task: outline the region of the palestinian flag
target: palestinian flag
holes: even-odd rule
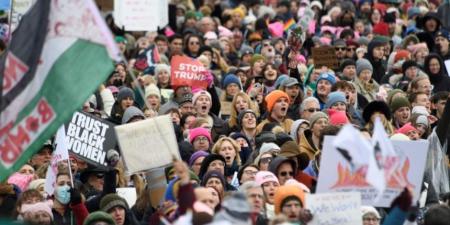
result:
[[[50,138],[63,123],[70,119],[72,115],[109,75],[114,69],[113,60],[119,60],[119,52],[110,33],[92,0],[74,1],[46,0],[39,0],[24,16],[19,25],[12,35],[12,39],[7,50],[0,58],[0,181],[5,180],[12,172],[16,171],[40,149],[45,141]]]

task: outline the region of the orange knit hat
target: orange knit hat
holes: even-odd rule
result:
[[[276,190],[274,198],[274,202],[275,214],[277,215],[281,213],[282,205],[283,201],[287,198],[291,196],[293,196],[299,199],[302,205],[302,209],[305,205],[305,195],[303,191],[298,186],[292,185],[283,185],[285,186],[281,186]]]
[[[271,112],[275,103],[276,103],[278,99],[283,98],[283,97],[287,99],[288,103],[290,103],[290,99],[288,95],[284,92],[280,90],[274,90],[265,97],[265,99],[268,113],[269,112]]]

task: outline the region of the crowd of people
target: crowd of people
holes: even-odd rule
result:
[[[316,193],[324,135],[337,135],[342,125],[351,124],[370,140],[376,117],[380,118],[391,140],[413,141],[430,140],[420,202],[414,202],[411,190],[405,188],[388,209],[368,205],[360,207],[363,225],[383,224],[392,225],[411,224],[448,225],[450,220],[450,192],[448,170],[448,142],[450,135],[450,72],[445,63],[450,57],[450,2],[446,0],[290,0],[171,0],[169,4],[169,25],[154,32],[128,32],[116,26],[111,12],[101,11],[125,60],[116,64],[113,73],[84,104],[81,110],[120,125],[168,114],[172,120],[181,158],[165,169],[165,193],[154,193],[154,187],[159,185],[148,171],[129,175],[121,158],[107,157],[107,167],[96,167],[71,152],[69,162],[59,163],[54,193],[46,193],[44,189],[46,174],[55,144],[50,140],[23,166],[0,185],[0,216],[30,224],[75,225],[244,224],[261,225],[292,224],[307,224],[316,216],[305,204],[305,195]],[[206,68],[207,88],[172,84],[171,58],[181,54],[199,61]],[[339,66],[315,65],[311,49],[325,46],[333,49]],[[137,199],[133,206],[115,192],[118,187],[135,187]],[[0,43],[0,50],[7,48],[8,42],[4,38]],[[123,151],[119,149],[108,151],[108,156]],[[436,164],[443,165],[436,174]]]

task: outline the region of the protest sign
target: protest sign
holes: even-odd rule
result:
[[[69,156],[67,147],[65,131],[64,126],[61,126],[57,131],[55,140],[56,148],[54,152],[52,154],[52,158],[48,167],[46,175],[44,188],[45,192],[49,195],[53,195],[54,193],[56,182],[56,176],[58,172],[58,163],[61,161],[65,160],[69,160]]]
[[[314,216],[313,217],[312,221],[308,222],[308,225],[331,225],[329,224],[338,225],[362,225],[361,202],[361,194],[357,192],[349,192],[347,193],[333,193],[311,194],[307,194],[305,198],[305,208],[309,209]]]
[[[99,166],[106,166],[105,158],[108,150],[116,148],[116,138],[114,132],[114,124],[92,115],[82,112],[75,112],[73,115],[71,120],[65,125],[66,129],[66,135],[68,150],[90,163]]]
[[[168,0],[114,0],[114,10],[113,15],[117,26],[127,31],[154,31],[158,30],[158,27],[161,28],[168,24]]]
[[[444,62],[446,70],[448,75],[450,76],[450,59],[446,60],[444,61],[446,62]]]
[[[335,69],[339,68],[339,64],[338,60],[336,56],[335,50],[333,47],[325,46],[321,46],[323,47],[318,47],[312,48],[312,56],[314,60],[314,66],[317,68],[321,68],[319,67],[325,66],[331,69]]]
[[[180,159],[175,133],[172,122],[169,115],[166,115],[144,120],[115,127],[117,138],[125,163],[126,169],[129,174],[169,165],[172,161],[173,156]]]
[[[136,203],[137,197],[136,188],[132,187],[125,187],[123,188],[116,188],[116,191],[119,196],[125,199],[127,203],[130,208]]]
[[[171,64],[171,82],[172,86],[183,86],[200,87],[206,90],[208,84],[207,79],[206,73],[205,75],[206,70],[200,61],[191,58],[186,56],[179,56],[177,55],[172,57]]]
[[[413,202],[417,202],[422,184],[423,177],[428,146],[428,141],[392,141],[396,154],[395,158],[390,158],[382,159],[385,173],[391,173],[386,182],[386,187],[381,196],[378,198],[378,190],[366,181],[367,170],[353,170],[349,162],[333,145],[334,137],[326,136],[324,142],[320,165],[321,165],[318,178],[317,193],[338,192],[361,192],[362,205],[372,205],[378,207],[389,207],[393,199],[399,195],[403,191],[404,187],[410,187],[413,191]],[[384,156],[377,155],[377,159]],[[394,161],[399,163],[388,163]],[[394,169],[390,168],[395,165]]]
[[[36,1],[37,0],[13,0],[11,6],[10,4],[11,10],[11,16],[10,21],[11,19],[11,25],[10,32],[14,31],[15,29],[18,25],[22,17],[33,5]],[[9,0],[5,0],[8,1],[9,3]]]

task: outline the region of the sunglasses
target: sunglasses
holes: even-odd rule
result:
[[[283,171],[284,172],[280,172],[280,176],[284,176],[283,177],[290,175],[288,176],[292,176],[295,174],[293,172],[289,172]]]
[[[311,113],[317,112],[320,111],[320,108],[309,108],[311,109],[307,109],[305,110]]]
[[[357,49],[355,48],[347,48],[347,51],[355,51]]]
[[[344,51],[348,48],[344,47],[335,47],[335,50],[338,51]]]
[[[269,163],[272,161],[273,157],[264,157],[266,158],[261,158],[260,162],[264,164]]]

